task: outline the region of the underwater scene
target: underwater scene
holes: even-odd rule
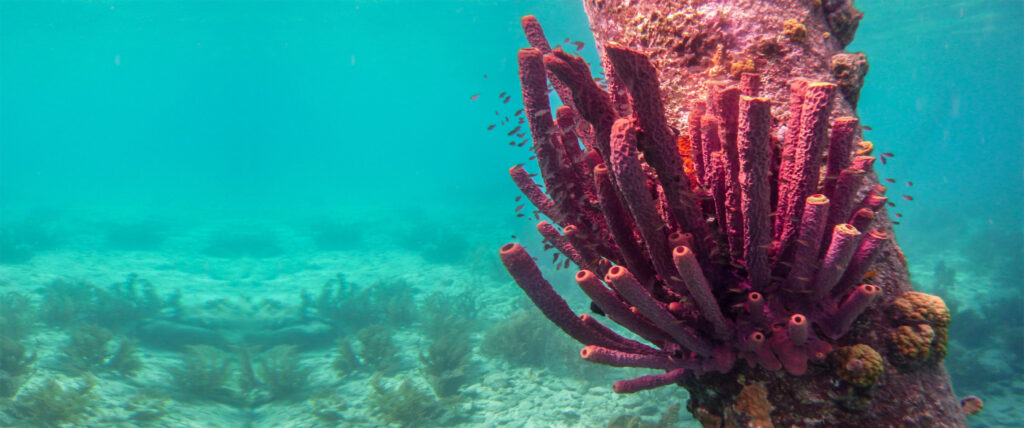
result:
[[[844,0],[228,1],[0,0],[0,427],[756,427],[789,426],[1012,427],[1024,420],[1024,23],[1024,2],[1013,0]]]

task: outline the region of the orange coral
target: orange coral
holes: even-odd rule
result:
[[[940,297],[919,292],[907,292],[890,304],[890,312],[896,327],[890,334],[890,343],[896,352],[895,361],[907,367],[940,360],[945,356],[948,337],[948,327],[951,320],[948,308]]]
[[[743,387],[737,396],[736,402],[727,416],[725,427],[771,428],[774,427],[769,414],[774,410],[774,406],[769,402],[767,390],[760,384],[750,384]]]
[[[907,292],[891,304],[895,311],[897,321],[901,323],[927,323],[935,327],[946,328],[949,324],[951,319],[949,311],[943,300],[940,297],[919,292]]]

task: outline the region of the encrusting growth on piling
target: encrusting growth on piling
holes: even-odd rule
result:
[[[738,81],[708,81],[705,95],[692,102],[683,136],[669,125],[657,71],[646,53],[611,42],[602,46],[607,88],[594,81],[588,64],[581,58],[549,46],[535,17],[527,16],[521,21],[531,47],[520,50],[518,58],[523,97],[542,183],[534,182],[519,165],[510,171],[514,182],[547,219],[537,226],[548,248],[555,248],[579,266],[575,281],[603,314],[644,341],[622,336],[589,315],[578,316],[543,277],[533,258],[519,243],[503,245],[499,255],[512,277],[547,318],[584,346],[580,356],[589,361],[613,366],[657,369],[663,373],[615,382],[613,391],[626,394],[680,382],[692,391],[691,412],[708,415],[732,413],[739,387],[778,370],[789,375],[757,386],[765,400],[779,400],[784,379],[829,376],[863,387],[874,385],[882,375],[882,357],[871,347],[850,342],[866,333],[857,321],[870,312],[877,314],[887,296],[901,293],[887,284],[863,283],[881,255],[896,252],[885,214],[885,188],[872,182],[873,157],[859,154],[857,118],[832,114],[833,99],[842,96],[834,83],[802,78],[790,80],[786,120],[773,118],[771,97],[761,97],[761,75],[745,72]],[[946,328],[936,303],[912,293],[889,311],[900,328],[920,330]],[[887,341],[908,360],[937,362],[935,340],[922,344],[895,328]],[[771,402],[777,416],[803,404]],[[549,81],[563,106],[553,110],[548,95]],[[837,371],[828,359],[838,348],[843,356]],[[831,422],[840,424],[863,416],[832,416]],[[823,414],[828,405],[819,403],[810,412]],[[856,394],[870,394],[869,388],[859,388]],[[701,392],[715,390],[714,400]]]

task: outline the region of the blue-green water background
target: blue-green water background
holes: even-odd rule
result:
[[[513,216],[515,190],[507,178],[507,167],[528,157],[527,149],[509,147],[503,133],[488,132],[485,127],[520,107],[514,52],[524,44],[518,17],[537,14],[554,44],[567,37],[587,42],[583,54],[594,64],[597,55],[579,2],[312,2],[107,2],[1,1],[0,6],[0,228],[59,223],[62,237],[35,249],[39,255],[82,244],[98,253],[121,250],[111,241],[75,240],[102,222],[203,225],[210,222],[298,224],[386,211],[415,225],[466,230],[470,245],[493,250],[512,234],[529,235],[531,227]],[[889,193],[902,217],[897,232],[920,286],[928,290],[937,261],[959,251],[957,284],[982,300],[1010,299],[1020,311],[1021,230],[1024,207],[1024,112],[1024,3],[1017,1],[857,1],[865,16],[850,50],[866,52],[871,65],[858,110],[878,151],[895,153],[889,164],[876,166],[880,176],[896,179]],[[986,313],[1005,325],[1021,327],[1020,312]],[[995,350],[1011,356],[1022,343],[1002,343]],[[514,94],[509,105],[497,98],[502,90]],[[357,243],[369,252],[377,245],[370,239]],[[58,272],[62,266],[38,266],[33,268]]]

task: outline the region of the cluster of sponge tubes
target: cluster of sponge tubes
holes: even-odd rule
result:
[[[577,315],[543,277],[535,261],[519,243],[502,246],[500,257],[519,286],[549,319],[583,345],[582,358],[611,366],[653,368],[665,373],[615,382],[615,392],[629,393],[675,383],[689,372],[730,371],[737,359],[772,370],[803,374],[809,361],[822,361],[834,347],[829,342],[846,334],[857,318],[882,294],[878,286],[860,283],[890,236],[871,225],[886,202],[885,189],[866,180],[873,164],[870,142],[854,143],[859,127],[856,118],[840,117],[829,122],[834,84],[800,79],[792,80],[784,132],[774,133],[770,99],[758,97],[760,80],[757,74],[744,74],[739,84],[710,83],[705,100],[693,104],[683,136],[669,126],[660,96],[656,70],[644,54],[613,43],[603,47],[607,89],[597,84],[583,59],[549,47],[538,22],[529,15],[522,22],[531,46],[518,54],[523,100],[544,189],[519,165],[510,170],[514,182],[537,209],[554,223],[542,221],[537,226],[548,247],[557,249],[582,269],[576,275],[577,283],[607,317],[645,340],[649,345],[619,335],[587,314]],[[564,104],[552,113],[548,82]]]

